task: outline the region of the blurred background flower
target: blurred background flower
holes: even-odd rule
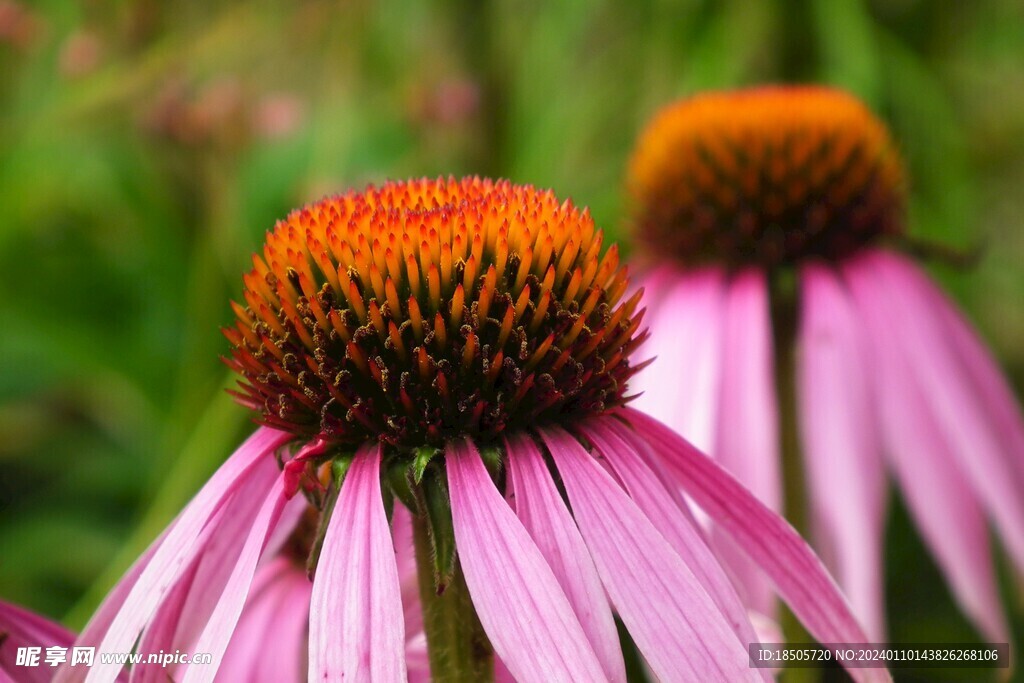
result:
[[[597,222],[621,242],[624,168],[635,134],[659,105],[701,89],[783,81],[820,81],[851,89],[890,124],[913,178],[909,221],[916,235],[958,247],[991,246],[967,274],[940,268],[931,271],[966,309],[1020,388],[1024,385],[1024,192],[1024,6],[1015,0],[939,3],[916,0],[766,0],[527,3],[499,0],[163,3],[141,0],[116,3],[0,0],[0,510],[0,594],[80,628],[105,591],[249,430],[247,414],[224,394],[229,372],[217,359],[228,347],[219,332],[261,237],[288,209],[345,187],[394,176],[481,173],[552,188],[591,208]],[[887,519],[889,628],[893,640],[972,640],[974,632],[959,614],[897,499]],[[957,671],[931,671],[927,679],[957,680]]]

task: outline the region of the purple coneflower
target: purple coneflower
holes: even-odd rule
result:
[[[885,127],[859,101],[840,91],[817,87],[767,87],[729,93],[710,93],[667,106],[642,134],[629,171],[636,229],[651,266],[642,281],[649,293],[650,352],[659,356],[658,372],[641,375],[633,386],[645,392],[636,405],[671,426],[717,459],[774,510],[782,506],[777,388],[795,379],[795,402],[814,538],[872,637],[883,639],[882,550],[887,468],[897,480],[910,510],[960,604],[985,637],[997,643],[1009,638],[993,572],[986,521],[991,519],[1018,567],[1024,569],[1024,427],[1012,392],[969,324],[911,260],[897,251],[904,231],[904,176],[901,162]],[[748,604],[770,614],[770,594],[744,561],[728,562],[743,578]],[[795,340],[796,368],[773,367],[773,349],[783,359]],[[787,288],[790,271],[796,273],[796,291]]]
[[[416,565],[421,612],[433,680],[624,681],[625,671],[615,615],[660,681],[762,680],[767,672],[749,667],[747,645],[756,639],[747,612],[679,492],[684,492],[763,569],[812,634],[824,643],[866,640],[831,579],[801,538],[718,466],[658,422],[625,406],[626,382],[638,369],[629,356],[642,339],[637,295],[622,301],[629,283],[614,246],[602,255],[602,237],[587,212],[530,187],[471,178],[393,183],[320,201],[279,222],[245,280],[245,307],[237,305],[231,365],[243,376],[239,399],[259,413],[263,426],[230,457],[108,598],[82,638],[104,652],[126,651],[158,629],[162,649],[212,653],[215,665],[181,667],[176,680],[210,681],[239,626],[244,605],[259,602],[254,576],[272,571],[281,516],[297,498],[319,516],[307,551],[313,579],[307,595],[295,587],[287,619],[308,611],[308,680],[405,681],[411,670],[402,565]],[[415,562],[402,562],[402,528],[403,507],[411,519]],[[110,680],[118,666],[91,668],[88,681]],[[277,649],[249,644],[245,657],[277,657]],[[885,670],[853,669],[858,680],[888,679]],[[279,623],[265,615],[262,622],[273,632]]]

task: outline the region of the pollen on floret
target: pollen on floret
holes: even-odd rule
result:
[[[674,103],[659,111],[641,135],[629,167],[628,186],[633,206],[633,226],[638,238],[649,248],[670,253],[687,264],[706,262],[776,266],[812,257],[835,260],[879,239],[902,232],[904,224],[904,174],[902,162],[886,127],[859,100],[841,90],[811,86],[786,86],[706,93]]]
[[[354,444],[375,438],[405,448],[438,443],[462,434],[491,440],[507,429],[601,412],[625,402],[626,380],[640,368],[629,357],[647,334],[640,330],[639,294],[623,300],[629,281],[614,246],[602,252],[602,235],[587,211],[532,187],[476,178],[390,182],[325,199],[295,211],[268,233],[262,253],[253,256],[253,269],[244,276],[244,304],[235,304],[236,324],[224,332],[233,347],[227,363],[242,376],[236,398],[259,413],[260,422],[305,438],[318,437],[337,444]]]

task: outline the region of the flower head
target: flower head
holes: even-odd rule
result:
[[[667,252],[689,264],[716,262],[773,266],[815,256],[835,260],[904,229],[903,165],[885,126],[857,99],[840,90],[815,86],[786,86],[701,94],[661,109],[641,135],[630,165],[628,184],[634,203],[637,236],[658,254]]]
[[[775,87],[695,96],[660,112],[639,141],[630,172],[639,235],[648,242],[648,270],[638,278],[648,291],[649,352],[657,356],[657,373],[640,373],[632,387],[643,391],[635,406],[664,421],[715,457],[772,508],[782,509],[779,412],[796,411],[813,538],[875,640],[885,638],[882,555],[888,472],[893,473],[924,539],[944,571],[955,596],[982,633],[995,643],[1009,638],[991,560],[987,524],[994,524],[1018,568],[1024,570],[1024,422],[1009,386],[965,319],[890,238],[903,230],[903,171],[885,126],[851,95],[819,87]],[[721,550],[743,585],[748,604],[771,613],[772,597],[759,572],[725,545]],[[797,291],[773,285],[779,268],[796,270]],[[794,406],[776,404],[782,387],[796,385]],[[796,349],[794,376],[775,376],[786,371]]]
[[[417,630],[423,625],[431,675],[441,680],[625,681],[625,668],[615,620],[617,614],[659,680],[764,680],[767,672],[750,668],[747,646],[757,638],[750,616],[680,491],[685,491],[768,575],[820,642],[861,642],[865,637],[820,563],[795,532],[698,451],[657,422],[625,406],[626,382],[638,368],[629,355],[640,342],[638,296],[619,302],[628,285],[613,246],[602,256],[601,237],[586,212],[530,187],[470,179],[391,183],[311,205],[278,225],[245,281],[247,309],[237,305],[231,364],[244,378],[240,399],[258,411],[264,425],[228,459],[109,597],[81,638],[105,651],[127,651],[135,641],[213,654],[240,672],[252,651],[233,638],[268,621],[264,586],[287,548],[304,552],[313,583],[303,588],[290,569],[288,623],[308,615],[306,659],[309,680],[406,681],[423,659]],[[303,514],[317,520],[299,544],[281,545]],[[217,665],[176,670],[183,681],[210,680]],[[89,680],[110,680],[119,667],[111,665],[90,670]],[[852,669],[859,680],[886,680],[884,670]],[[403,519],[411,523],[415,560],[408,553]],[[412,566],[418,576],[418,596],[405,590]]]
[[[357,444],[369,438],[399,446],[440,445],[457,435],[491,439],[509,429],[536,423],[596,414],[623,403],[626,381],[636,370],[628,355],[642,340],[636,297],[620,303],[628,281],[614,247],[601,257],[602,236],[587,212],[531,187],[469,178],[395,182],[327,199],[294,212],[268,235],[262,257],[254,255],[254,269],[245,276],[247,308],[236,306],[237,326],[225,332],[234,346],[230,365],[245,378],[239,400],[261,412],[263,423],[305,437],[319,436],[333,443]]]

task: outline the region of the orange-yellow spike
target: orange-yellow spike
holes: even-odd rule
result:
[[[562,299],[562,304],[567,307],[571,301],[576,300],[578,293],[579,295],[583,277],[581,270],[577,267],[573,273]]]
[[[475,285],[478,263],[476,257],[471,255],[469,259],[465,264],[465,270],[463,278],[463,286],[468,291],[472,291]]]
[[[515,304],[514,311],[514,320],[519,321],[525,312],[530,300],[531,294],[530,287],[528,286],[523,288]]]
[[[438,349],[444,349],[447,345],[447,328],[439,311],[435,316],[434,321],[435,344]]]
[[[441,292],[440,275],[437,266],[431,263],[427,275],[428,303],[429,301],[431,311],[438,311],[441,303]]]
[[[368,311],[369,311],[369,319],[372,324],[382,339],[387,335],[386,327],[379,307],[376,300],[371,300]]]
[[[367,319],[366,309],[362,297],[356,284],[350,281],[349,284],[349,294],[348,299],[349,307],[357,316],[361,323],[365,323]]]
[[[422,381],[429,382],[433,374],[429,356],[429,354],[422,345],[417,348],[417,365],[420,375]]]
[[[498,274],[493,266],[488,269],[485,276],[483,285],[478,296],[478,315],[481,320],[486,319],[489,312],[490,305],[496,286]]]
[[[415,297],[410,297],[408,301],[408,318],[411,324],[415,336],[418,340],[422,340],[424,335],[423,328],[423,322],[419,305]]]
[[[413,296],[419,298],[421,282],[420,277],[420,270],[414,255],[409,254],[406,259],[406,263],[407,283]]]
[[[386,297],[384,286],[384,282],[380,271],[375,264],[370,267],[370,281],[373,294],[377,300],[383,302]]]
[[[393,348],[401,360],[404,361],[407,359],[407,352],[398,327],[393,320],[388,322],[389,335],[389,339]]]
[[[530,331],[535,333],[544,320],[549,306],[552,299],[552,292],[549,290],[543,292],[530,322]]]
[[[461,327],[465,302],[465,297],[463,288],[460,283],[456,288],[451,301],[451,311],[450,315],[451,327],[454,330]]]
[[[472,367],[472,364],[477,352],[477,338],[474,332],[470,332],[468,336],[463,350],[462,361],[463,369],[468,370]]]

